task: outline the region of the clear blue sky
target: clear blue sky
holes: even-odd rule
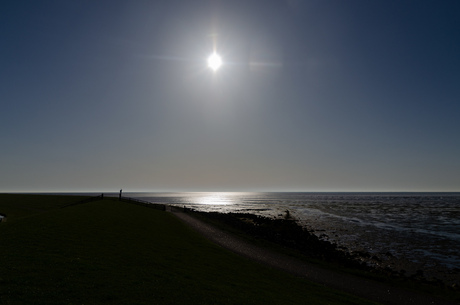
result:
[[[311,0],[209,1],[29,1],[13,0],[0,3],[0,191],[116,191],[122,188],[127,191],[460,191],[460,1],[326,1]],[[215,45],[225,64],[216,73],[207,68],[206,60]]]

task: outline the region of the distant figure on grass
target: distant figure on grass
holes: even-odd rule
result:
[[[120,189],[119,195],[119,199],[121,202],[122,193],[122,189]]]

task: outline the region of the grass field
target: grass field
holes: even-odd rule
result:
[[[103,200],[61,208],[82,198],[68,196],[8,195],[0,195],[0,214],[7,214],[7,221],[0,224],[0,304],[373,304],[365,301],[327,288],[267,267],[238,256],[209,242],[177,220],[172,214],[107,198]]]

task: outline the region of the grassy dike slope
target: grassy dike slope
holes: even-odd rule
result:
[[[81,198],[49,196],[0,195],[0,212],[8,215],[8,221],[0,224],[0,304],[372,304],[370,303],[323,287],[239,257],[211,243],[184,225],[169,213],[108,199],[62,208],[58,208],[68,203],[77,201]]]

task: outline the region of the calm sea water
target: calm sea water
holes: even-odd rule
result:
[[[189,207],[200,211],[235,212],[249,213],[271,217],[283,217],[287,209],[298,223],[312,230],[319,236],[346,248],[350,251],[365,251],[383,259],[382,263],[397,269],[397,265],[404,261],[404,269],[410,269],[407,264],[411,264],[413,271],[421,269],[429,273],[448,273],[457,278],[460,267],[460,193],[131,193],[123,195],[154,202]]]

